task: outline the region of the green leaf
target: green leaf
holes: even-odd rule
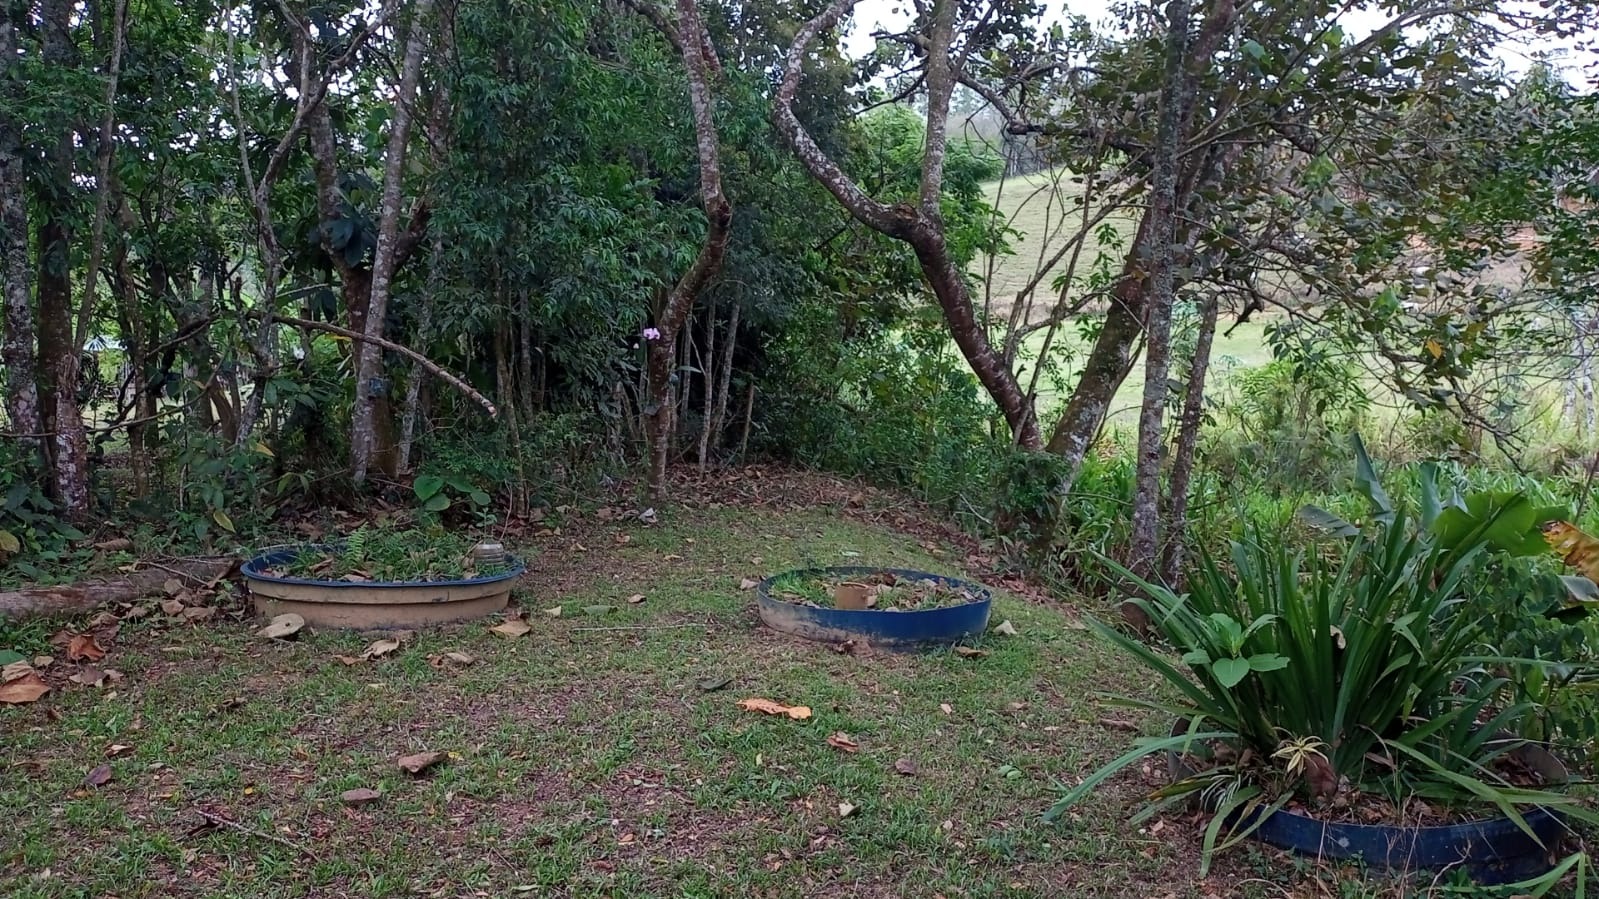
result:
[[[1251,670],[1251,664],[1249,660],[1237,658],[1225,658],[1214,660],[1211,665],[1211,669],[1220,684],[1225,688],[1230,689],[1238,685]]]
[[[0,666],[8,665],[20,661],[26,661],[27,657],[13,650],[0,650]]]
[[[1442,512],[1442,508],[1437,490],[1438,478],[1438,467],[1435,462],[1429,461],[1421,464],[1419,477],[1421,513],[1421,523],[1424,528],[1431,528]]]
[[[451,506],[451,500],[446,496],[442,494],[435,494],[425,502],[424,507],[426,511],[435,513],[443,511]]]
[[[229,533],[236,533],[235,527],[229,516],[221,509],[212,510],[211,516],[215,523],[225,531]]]
[[[1169,750],[1184,748],[1196,742],[1233,737],[1235,735],[1225,732],[1205,732],[1192,734],[1187,733],[1165,738],[1140,740],[1133,750],[1108,763],[1090,776],[1055,803],[1045,812],[1043,818],[1046,822],[1055,820],[1068,808],[1080,801],[1108,778],[1142,758]]]
[[[419,500],[428,501],[439,495],[445,483],[443,478],[432,475],[423,475],[416,478],[413,484],[413,490]]]
[[[1295,516],[1302,522],[1312,527],[1330,532],[1334,536],[1347,538],[1357,536],[1360,530],[1354,525],[1333,513],[1313,505],[1304,505],[1298,511]]]
[[[445,482],[457,491],[463,493],[471,493],[477,488],[467,479],[457,474],[449,474],[444,477]]]
[[[1360,435],[1357,433],[1352,436],[1352,444],[1356,459],[1356,469],[1355,482],[1358,489],[1372,504],[1376,519],[1384,523],[1392,523],[1395,510],[1393,504],[1378,478]]]
[[[1290,660],[1283,656],[1272,653],[1266,653],[1253,656],[1248,659],[1248,664],[1250,669],[1257,672],[1264,672],[1284,669],[1289,666]]]
[[[1570,595],[1571,603],[1576,604],[1591,604],[1599,602],[1599,585],[1585,576],[1560,575],[1560,579]]]
[[[81,540],[86,538],[86,534],[77,528],[69,524],[63,523],[57,523],[55,527],[58,534],[69,540]]]
[[[483,491],[474,490],[470,492],[470,498],[473,503],[478,506],[488,506],[491,502],[491,497]]]
[[[8,553],[19,553],[21,550],[21,543],[18,537],[8,530],[0,529],[0,551]]]

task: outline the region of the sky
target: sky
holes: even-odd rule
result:
[[[1599,75],[1599,56],[1593,50],[1577,51],[1574,40],[1539,44],[1515,43],[1498,47],[1495,53],[1513,75],[1525,72],[1539,50],[1553,50],[1563,53],[1565,57],[1554,60],[1557,68],[1564,66],[1566,79],[1575,87],[1595,87],[1591,79]],[[888,28],[902,27],[909,17],[904,11],[912,8],[911,0],[861,0],[855,8],[854,25],[846,38],[846,47],[852,56],[861,56],[871,50],[874,42],[870,34],[881,26]],[[1084,16],[1096,23],[1109,18],[1109,0],[1045,0],[1045,21],[1057,20],[1067,13]],[[1351,10],[1339,19],[1345,33],[1357,40],[1388,19],[1380,10],[1364,7]],[[1599,39],[1599,29],[1587,35],[1590,43]]]

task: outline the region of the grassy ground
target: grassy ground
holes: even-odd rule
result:
[[[1293,863],[1255,848],[1233,854],[1207,881],[1196,878],[1197,828],[1179,817],[1136,831],[1122,823],[1152,772],[1124,779],[1056,827],[1038,822],[1058,779],[1074,780],[1128,746],[1134,729],[1160,728],[1095,699],[1096,691],[1148,692],[1143,684],[1060,607],[999,592],[994,620],[1012,620],[1019,635],[983,637],[984,658],[948,652],[847,654],[761,628],[743,579],[802,565],[880,563],[959,573],[975,551],[861,519],[841,498],[804,509],[714,502],[666,510],[656,527],[571,518],[562,533],[513,541],[533,562],[514,599],[531,612],[532,633],[506,640],[479,624],[421,634],[390,657],[349,665],[372,637],[315,632],[288,643],[263,642],[230,616],[188,627],[161,616],[98,626],[121,680],[98,689],[66,681],[80,666],[58,661],[44,670],[56,691],[32,706],[0,707],[5,789],[0,792],[0,895],[21,899],[86,896],[353,897],[410,896],[1283,896],[1296,889]],[[736,707],[747,696],[812,707],[810,720],[765,717]],[[0,632],[0,645],[47,653],[50,628],[37,624]],[[397,757],[435,749],[451,757],[419,778],[400,772]],[[359,787],[383,792],[376,804],[347,808],[340,794]],[[448,650],[476,657],[467,667],[429,661]],[[844,731],[861,747],[843,753],[826,738]],[[111,779],[96,789],[84,778],[105,763]],[[238,825],[200,828],[202,811]]]

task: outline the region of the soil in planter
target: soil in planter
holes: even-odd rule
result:
[[[780,577],[771,584],[770,594],[775,599],[818,608],[862,608],[886,611],[909,611],[953,607],[978,601],[982,598],[969,589],[929,579],[914,579],[902,577],[888,571],[842,579],[797,573]]]
[[[503,555],[493,560],[480,560],[473,556],[474,539],[459,534],[440,534],[418,530],[374,530],[363,527],[350,534],[339,546],[307,547],[293,558],[264,571],[269,576],[348,582],[404,582],[457,580],[492,576],[510,570],[509,562]]]

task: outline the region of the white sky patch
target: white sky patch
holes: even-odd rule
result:
[[[1592,49],[1599,40],[1599,30],[1591,30],[1585,37],[1556,40],[1534,37],[1524,40],[1508,40],[1495,48],[1494,54],[1513,76],[1526,72],[1536,60],[1539,53],[1547,54],[1552,65],[1576,88],[1586,81],[1593,88],[1599,80],[1599,53]],[[873,50],[875,42],[871,33],[880,30],[901,30],[909,23],[913,7],[909,0],[861,0],[855,8],[853,24],[845,39],[846,50],[855,59]],[[1068,13],[1084,16],[1097,26],[1113,19],[1108,0],[1046,0],[1043,22],[1062,21]],[[1387,14],[1373,7],[1360,7],[1343,14],[1338,21],[1348,37],[1358,40],[1388,20]],[[1536,12],[1536,5],[1518,1],[1510,7]],[[1590,49],[1581,49],[1584,40]]]

